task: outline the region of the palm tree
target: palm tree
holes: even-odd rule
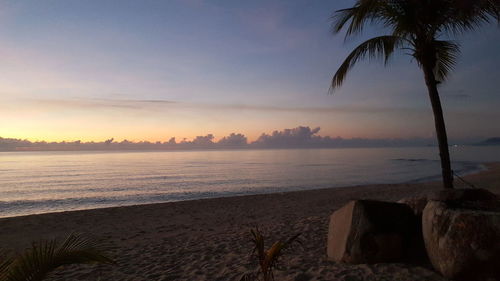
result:
[[[500,21],[500,0],[357,0],[354,7],[336,11],[333,17],[332,29],[335,35],[346,28],[346,39],[361,33],[367,24],[379,24],[389,31],[389,34],[372,38],[357,46],[348,56],[334,75],[331,84],[331,91],[341,86],[348,72],[356,62],[364,58],[375,59],[381,59],[387,64],[394,51],[398,49],[405,51],[414,58],[423,72],[434,115],[436,131],[439,145],[443,182],[445,188],[453,188],[453,177],[451,168],[445,124],[437,85],[446,79],[453,68],[460,52],[460,47],[458,43],[449,39],[468,31],[472,31],[493,20]]]
[[[33,245],[23,253],[16,257],[6,257],[4,252],[3,259],[0,263],[0,281],[40,281],[45,279],[49,273],[58,268],[65,265],[76,264],[103,263],[115,263],[111,259],[105,256],[99,249],[99,245],[87,238],[76,234],[70,234],[63,243],[59,243],[55,240],[41,242]]]

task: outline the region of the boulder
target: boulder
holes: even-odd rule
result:
[[[350,202],[343,207],[333,213],[330,218],[327,249],[327,255],[330,260],[356,264],[365,263],[374,263],[396,261],[400,261],[406,258],[409,246],[416,231],[416,218],[411,208],[404,204],[388,202],[365,200],[356,200]]]
[[[398,201],[398,203],[406,204],[407,205],[413,210],[414,214],[418,216],[421,215],[428,201],[427,197],[411,197],[407,198],[404,198]]]
[[[446,199],[442,201],[429,201],[423,212],[422,219],[422,227],[426,250],[430,260],[435,269],[448,278],[459,280],[500,280],[500,210],[498,201],[490,200],[488,196],[477,196],[478,192],[468,197],[453,195],[453,192],[449,192]]]

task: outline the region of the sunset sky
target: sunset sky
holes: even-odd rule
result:
[[[246,1],[222,0],[114,1],[34,0],[30,1],[0,1],[0,136],[36,140],[103,140],[108,138],[136,140],[165,141],[171,137],[188,138],[211,133],[220,138],[233,132],[242,133],[254,141],[261,133],[301,126],[321,127],[321,135],[374,138],[434,137],[432,113],[422,74],[413,60],[403,54],[398,55],[388,69],[377,62],[358,64],[350,74],[344,86],[333,95],[328,95],[330,79],[348,52],[365,38],[375,34],[373,30],[358,40],[344,41],[342,36],[333,37],[329,31],[329,18],[334,10],[352,6],[353,0],[320,0]],[[495,23],[476,33],[459,38],[462,43],[462,56],[452,77],[440,88],[450,137],[454,139],[477,138],[500,136],[500,29]]]

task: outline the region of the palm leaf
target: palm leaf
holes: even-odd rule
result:
[[[0,251],[0,255],[2,259],[0,262],[0,280],[4,280],[7,274],[8,270],[8,268],[12,262],[12,259],[9,257],[8,256],[6,252],[2,251]]]
[[[114,263],[111,259],[102,254],[97,244],[93,240],[74,234],[70,234],[62,244],[58,245],[57,240],[43,241],[39,243],[34,243],[31,248],[18,257],[14,259],[12,263],[8,265],[6,274],[1,281],[38,281],[42,280],[52,271],[62,266],[72,264],[107,263]]]
[[[370,59],[375,59],[382,58],[386,64],[388,62],[396,47],[402,45],[404,39],[397,36],[388,35],[384,36],[381,36],[370,39],[362,43],[351,52],[339,68],[333,77],[331,83],[331,92],[342,85],[348,72],[358,61],[368,57]]]
[[[437,79],[443,82],[447,78],[449,74],[453,69],[455,65],[460,54],[460,47],[458,43],[450,41],[445,41],[435,40],[434,44],[436,51],[436,66],[434,71]]]
[[[456,1],[447,0],[447,6],[446,13],[443,17],[442,28],[443,31],[455,35],[475,30],[483,25],[491,22],[495,20],[500,23],[500,0],[454,0]]]
[[[381,0],[358,0],[353,8],[337,10],[332,18],[333,19],[332,32],[336,33],[340,32],[343,28],[347,26],[346,34],[346,38],[357,34],[361,33],[366,23],[376,21],[380,18],[376,16],[385,6],[387,1]]]

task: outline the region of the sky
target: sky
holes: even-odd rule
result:
[[[433,118],[422,74],[413,60],[403,54],[398,55],[386,69],[378,62],[359,63],[350,73],[344,85],[332,95],[328,94],[330,80],[336,69],[353,47],[381,30],[371,29],[362,37],[344,42],[343,35],[333,36],[330,32],[330,17],[335,10],[352,6],[353,0],[328,0],[239,1],[225,0],[111,1],[34,0],[30,1],[0,1],[0,137],[54,141],[102,141],[110,138],[131,140],[166,141],[172,137],[192,139],[210,134],[219,139],[232,133],[243,133],[251,142],[264,133],[301,126],[321,127],[321,136],[352,138],[431,138],[435,136]],[[440,88],[450,139],[477,139],[500,136],[500,67],[500,29],[494,24],[474,33],[458,38],[462,44],[462,55],[452,77]]]

